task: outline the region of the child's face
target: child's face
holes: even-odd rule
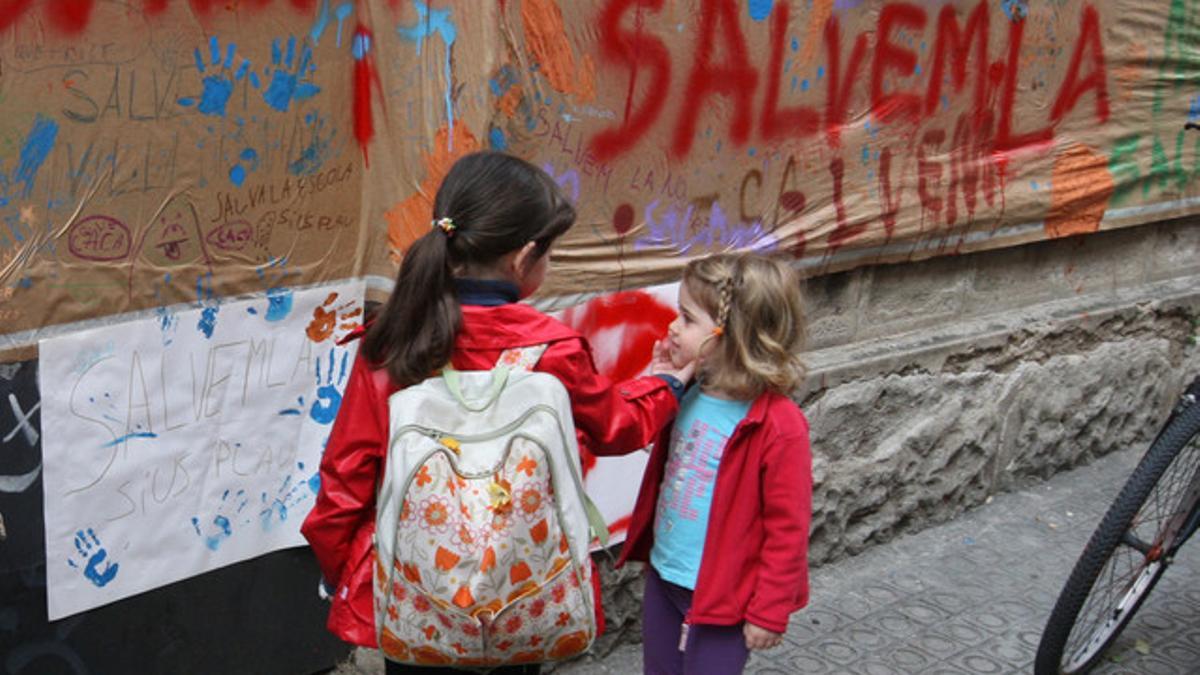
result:
[[[676,368],[680,368],[698,359],[709,348],[705,345],[716,340],[714,332],[716,325],[715,320],[692,298],[685,283],[680,283],[678,299],[679,315],[669,327],[668,336],[668,347],[672,362]]]

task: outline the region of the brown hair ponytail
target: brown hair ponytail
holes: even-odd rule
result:
[[[519,158],[499,152],[478,152],[459,159],[449,171],[434,200],[433,220],[450,219],[452,228],[433,227],[406,251],[390,298],[368,330],[363,343],[364,356],[374,365],[386,368],[397,385],[406,386],[422,381],[448,362],[463,320],[455,286],[455,270],[485,267],[496,263],[502,256],[534,241],[539,255],[546,254],[554,240],[572,226],[576,209],[566,200],[557,184],[543,171]]]

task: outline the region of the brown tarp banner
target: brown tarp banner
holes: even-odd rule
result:
[[[0,260],[4,333],[180,303],[363,275],[388,283],[406,246],[429,229],[431,195],[454,158],[478,148],[502,148],[545,167],[578,203],[581,221],[559,246],[544,295],[617,290],[671,280],[688,258],[735,247],[787,252],[807,274],[987,249],[1144,223],[1195,212],[1199,133],[1184,130],[1189,119],[1200,121],[1198,2],[970,1],[931,3],[836,0],[499,0],[493,1],[339,0],[9,0],[0,10]]]

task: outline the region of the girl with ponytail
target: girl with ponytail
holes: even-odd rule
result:
[[[458,159],[437,191],[430,230],[405,253],[390,299],[361,335],[363,340],[322,459],[318,500],[301,528],[312,547],[332,598],[328,628],[342,639],[358,645],[375,647],[372,595],[372,542],[376,483],[382,471],[388,442],[388,397],[399,389],[421,382],[449,363],[459,370],[489,370],[506,349],[548,345],[533,370],[555,374],[568,389],[579,445],[597,455],[625,454],[647,446],[675,414],[683,387],[691,377],[692,364],[675,365],[660,349],[652,364],[652,375],[616,384],[597,373],[588,344],[576,331],[520,301],[535,292],[544,280],[555,241],[574,224],[575,210],[549,175],[524,160],[499,152],[481,152]],[[388,672],[454,672],[444,668],[411,668],[388,661]],[[538,665],[498,668],[494,673],[538,673]]]

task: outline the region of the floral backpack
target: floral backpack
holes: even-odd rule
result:
[[[596,637],[595,597],[589,553],[592,531],[606,543],[607,529],[583,489],[578,449],[568,393],[556,376],[531,371],[547,345],[505,351],[491,371],[457,371],[448,367],[439,375],[390,396],[390,443],[376,510],[375,620],[378,642],[385,657],[400,663],[475,668],[558,660],[584,652]]]

